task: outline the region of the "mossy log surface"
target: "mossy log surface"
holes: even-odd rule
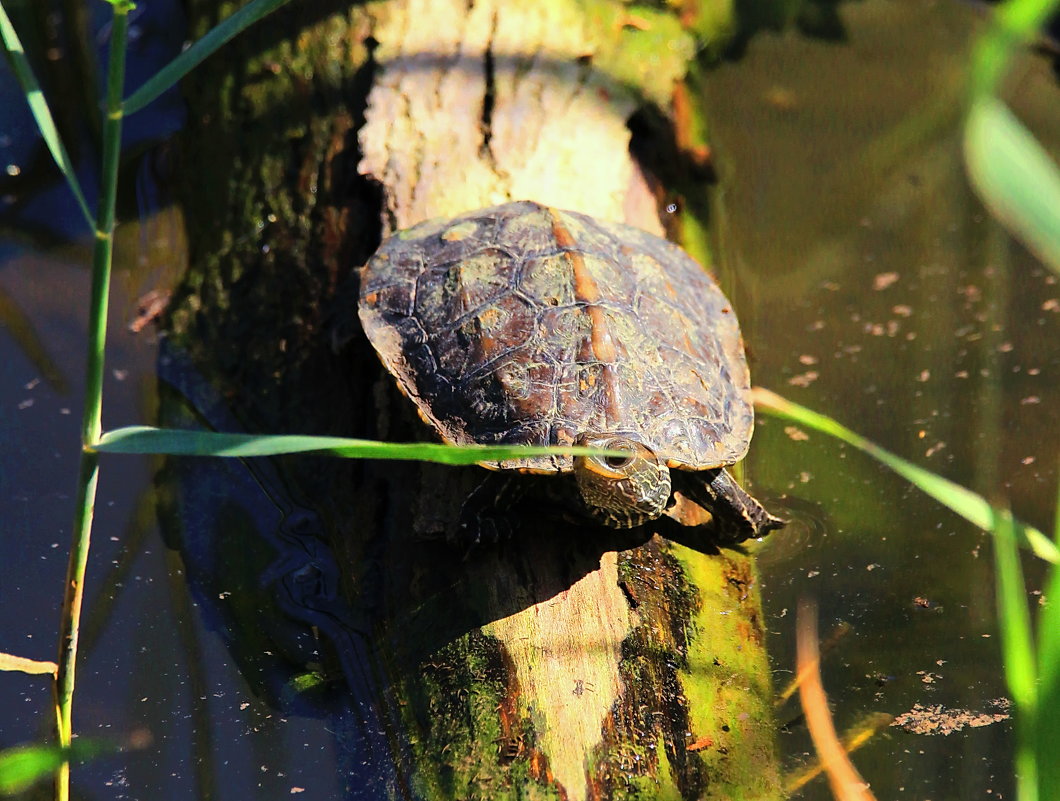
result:
[[[597,0],[539,2],[390,0],[362,7],[333,2],[293,4],[239,38],[186,82],[191,118],[181,151],[191,267],[169,310],[170,337],[188,352],[247,430],[343,434],[401,441],[431,437],[356,330],[355,272],[386,233],[430,217],[451,215],[513,199],[529,199],[661,231],[653,181],[630,156],[629,116],[647,105],[664,114],[694,47],[669,14]],[[734,550],[708,556],[655,537],[646,542],[553,521],[524,524],[512,540],[468,549],[449,542],[462,502],[483,471],[413,464],[353,464],[321,459],[290,459],[281,466],[302,502],[320,512],[355,622],[346,641],[335,643],[357,710],[370,715],[372,732],[358,731],[358,711],[339,725],[351,797],[443,798],[779,798],[769,674],[753,560]],[[188,0],[192,30],[202,32],[235,4]]]

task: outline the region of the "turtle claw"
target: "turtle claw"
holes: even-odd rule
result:
[[[706,525],[715,541],[720,545],[729,546],[768,535],[772,531],[783,527],[788,522],[771,514],[736,482],[725,469],[696,473],[683,473],[679,489],[697,504],[710,512],[712,519]]]

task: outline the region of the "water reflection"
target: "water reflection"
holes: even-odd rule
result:
[[[959,4],[865,3],[842,6],[847,44],[827,47],[790,33],[751,40],[740,61],[722,66],[707,81],[706,94],[722,179],[716,229],[720,267],[734,286],[757,381],[805,405],[825,411],[896,452],[982,492],[1009,497],[1018,513],[1037,525],[1048,525],[1054,487],[1056,390],[1048,369],[1055,364],[1056,286],[1035,261],[1000,232],[973,198],[963,176],[957,128],[967,49],[979,19]],[[840,730],[875,711],[899,714],[921,704],[994,712],[992,702],[1004,694],[993,609],[990,547],[985,537],[857,452],[777,420],[760,420],[752,455],[755,484],[821,511],[827,524],[796,549],[777,539],[767,541],[761,559],[774,665],[781,677],[794,666],[791,616],[800,595],[813,595],[821,606],[822,630],[841,620],[855,631],[825,661],[825,679]],[[1002,722],[942,737],[897,731],[875,738],[854,760],[879,797],[979,798],[1012,792],[1010,724]],[[1057,86],[1046,59],[1025,58],[1008,90],[1014,106],[1054,154],[1060,151]],[[812,750],[797,725],[781,740],[792,765]],[[816,782],[803,791],[806,798],[829,798],[826,783]]]

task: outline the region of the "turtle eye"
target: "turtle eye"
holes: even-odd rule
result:
[[[578,457],[574,463],[574,473],[582,497],[591,515],[606,525],[617,528],[633,527],[658,517],[662,512],[670,496],[671,486],[668,468],[647,447],[636,441],[625,437],[604,436],[583,436],[578,443],[611,451],[619,451],[616,455],[585,457]]]
[[[636,459],[641,458],[645,455],[644,448],[637,443],[625,438],[617,437],[599,444],[607,450],[622,452],[618,455],[606,456],[601,459],[603,465],[613,470],[623,470],[631,466]]]

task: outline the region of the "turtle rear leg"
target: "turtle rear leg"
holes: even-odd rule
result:
[[[674,471],[675,489],[711,513],[712,519],[706,526],[718,544],[735,544],[745,540],[764,536],[773,530],[784,526],[787,522],[771,514],[753,497],[742,488],[725,469],[698,472]]]

